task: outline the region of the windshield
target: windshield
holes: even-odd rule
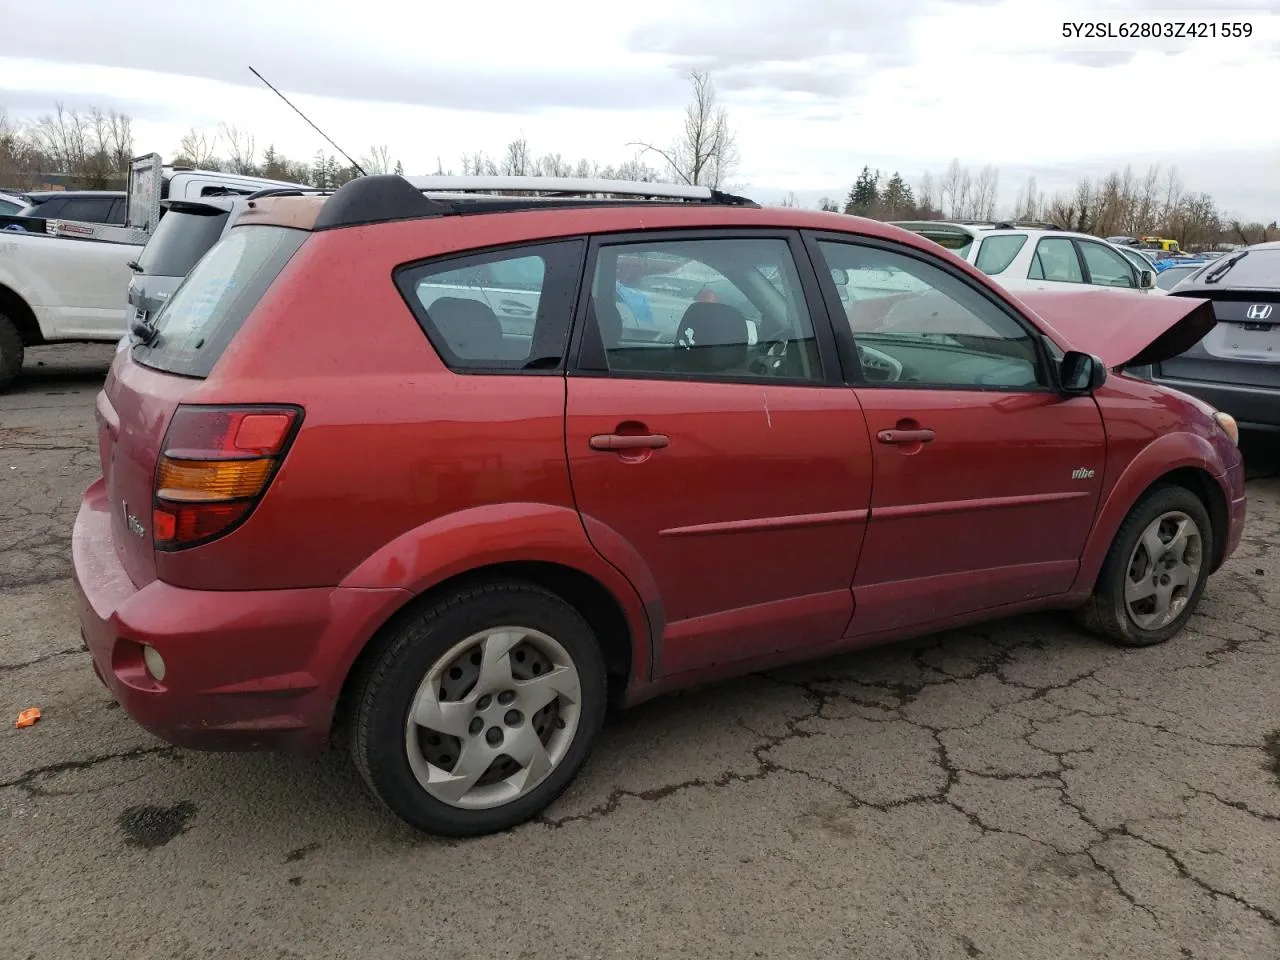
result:
[[[209,214],[190,212],[186,210],[170,210],[160,220],[153,235],[138,258],[139,273],[151,276],[184,277],[204,254],[212,247],[222,233],[228,213],[210,208]]]
[[[150,344],[136,344],[134,358],[146,366],[186,376],[206,377],[265,291],[308,236],[305,231],[273,226],[247,226],[233,229],[198,262],[158,314],[155,321],[156,337]]]

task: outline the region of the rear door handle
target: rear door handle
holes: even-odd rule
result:
[[[888,429],[880,431],[877,435],[879,442],[887,444],[900,444],[923,443],[932,442],[935,438],[935,432],[931,429]]]
[[[616,434],[591,435],[589,442],[591,448],[595,450],[608,451],[618,451],[666,448],[669,444],[669,436],[658,434],[638,435]]]

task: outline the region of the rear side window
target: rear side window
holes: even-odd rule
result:
[[[560,369],[574,309],[585,244],[579,240],[536,244],[409,266],[397,271],[396,283],[437,353],[450,368],[459,372],[501,372]]]
[[[148,276],[184,277],[218,239],[224,228],[228,213],[211,209],[209,215],[181,210],[169,210],[160,220],[154,233],[138,259],[139,272]]]
[[[988,237],[983,240],[979,249],[975,264],[978,269],[989,275],[999,274],[1009,266],[1025,244],[1028,238],[1026,234],[1010,234]]]
[[[156,316],[157,337],[150,346],[139,344],[134,348],[134,359],[151,368],[186,376],[205,377],[267,289],[307,237],[306,231],[274,226],[244,226],[228,232],[191,271]]]
[[[111,211],[114,203],[113,198],[80,197],[69,198],[62,202],[55,214],[46,213],[45,217],[76,221],[106,223],[110,222]]]

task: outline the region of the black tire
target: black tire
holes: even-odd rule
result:
[[[438,599],[392,629],[356,679],[350,704],[350,744],[353,761],[369,789],[391,812],[415,828],[432,834],[454,837],[478,836],[503,831],[535,817],[569,786],[585,762],[601,728],[608,698],[605,665],[596,637],[584,618],[558,596],[531,583],[500,581],[464,588]],[[578,673],[581,695],[577,729],[561,760],[539,784],[506,804],[486,809],[461,809],[432,796],[419,782],[409,761],[405,727],[417,690],[430,669],[459,642],[486,629],[513,625],[535,630],[551,637],[568,653]]]
[[[1181,630],[1197,608],[1208,578],[1216,548],[1211,520],[1202,501],[1188,489],[1174,485],[1161,485],[1151,489],[1135,505],[1119,528],[1104,562],[1091,597],[1076,613],[1077,619],[1086,629],[1117,645],[1127,647],[1147,647],[1167,641]],[[1160,629],[1145,629],[1131,618],[1125,602],[1125,584],[1128,576],[1130,559],[1145,529],[1161,515],[1177,510],[1187,515],[1199,529],[1202,553],[1198,579],[1190,591],[1188,600],[1176,618]]]
[[[20,375],[24,359],[24,344],[20,333],[8,316],[0,312],[0,392],[8,390]]]

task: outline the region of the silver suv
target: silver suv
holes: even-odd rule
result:
[[[1081,286],[1127,289],[1148,294],[1156,289],[1154,267],[1144,270],[1134,263],[1116,246],[1095,236],[1060,229],[1053,224],[1006,221],[900,221],[893,224],[932,240],[969,262],[1010,291],[1077,289]]]

